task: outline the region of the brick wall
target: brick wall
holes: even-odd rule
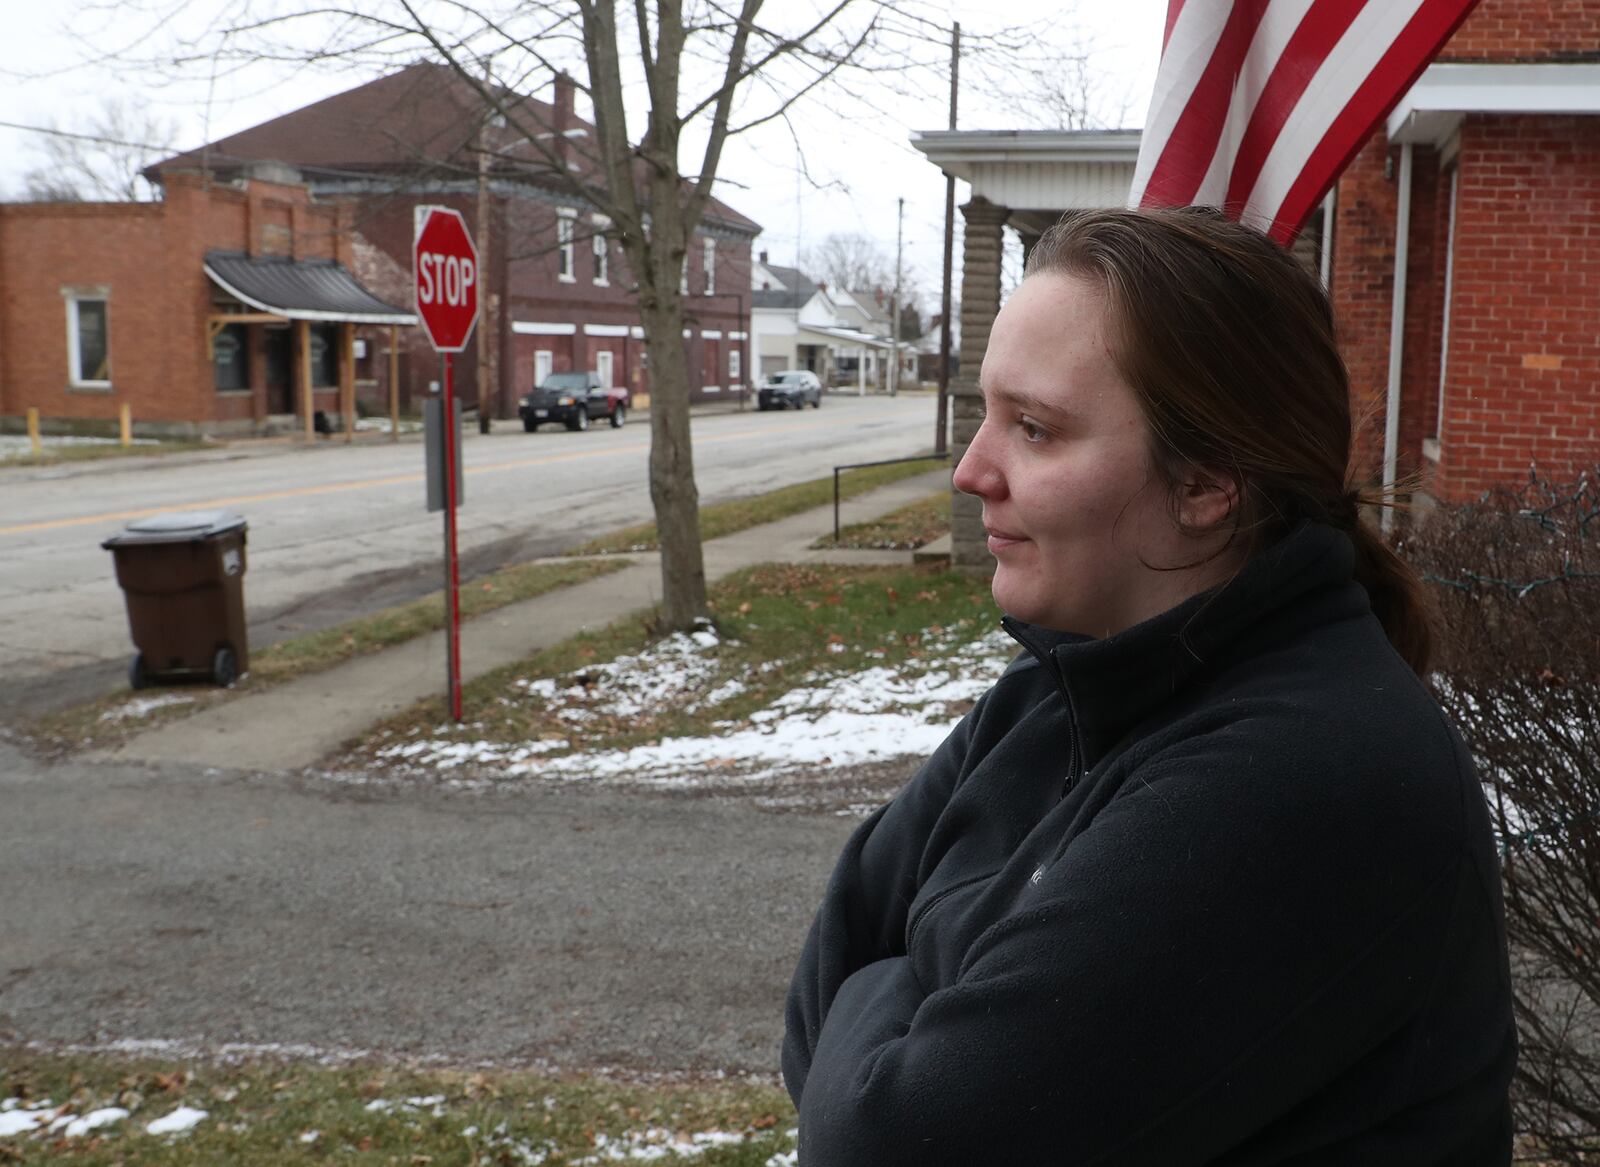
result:
[[[1463,125],[1449,362],[1445,393],[1439,490],[1448,497],[1469,498],[1493,484],[1525,476],[1531,461],[1552,478],[1568,478],[1600,459],[1600,265],[1600,119],[1576,117],[1470,117]]]
[[[1353,413],[1356,423],[1355,460],[1359,475],[1369,479],[1380,476],[1387,381],[1396,205],[1395,184],[1384,176],[1390,152],[1379,133],[1361,150],[1342,176],[1337,189],[1333,246],[1334,258],[1330,287],[1342,349],[1350,375]]]
[[[1591,0],[1482,0],[1440,54],[1439,61],[1473,61],[1600,60],[1600,7]]]
[[[257,376],[253,393],[218,394],[206,345],[206,318],[212,310],[212,288],[202,268],[205,252],[214,249],[282,253],[281,242],[301,258],[341,255],[338,211],[310,204],[304,189],[252,181],[243,189],[203,184],[197,176],[171,175],[162,202],[141,204],[0,204],[0,417],[18,419],[32,406],[49,422],[111,429],[123,404],[129,404],[137,431],[182,432],[226,422],[250,424],[265,416],[264,383]],[[70,385],[65,289],[107,289],[110,388]],[[333,390],[317,394],[317,408],[337,409],[337,393]],[[260,368],[260,354],[250,353],[252,366]]]

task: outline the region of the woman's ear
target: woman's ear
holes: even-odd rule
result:
[[[1207,467],[1192,466],[1181,485],[1179,492],[1179,508],[1181,523],[1190,530],[1205,531],[1220,525],[1239,505],[1241,492],[1238,480],[1226,471]]]

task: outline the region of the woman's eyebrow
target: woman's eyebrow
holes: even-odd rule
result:
[[[1072,410],[1041,397],[1024,391],[1009,389],[991,389],[985,386],[984,391],[985,397],[996,399],[1028,412],[1041,414],[1051,417],[1065,419],[1075,416]]]

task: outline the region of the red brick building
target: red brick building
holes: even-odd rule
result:
[[[622,248],[607,234],[607,225],[516,127],[544,126],[561,164],[580,177],[593,170],[593,126],[576,116],[572,80],[558,76],[550,103],[502,91],[503,101],[518,110],[514,125],[486,108],[478,93],[444,66],[419,64],[151,167],[154,181],[194,170],[226,180],[265,160],[297,169],[319,203],[338,203],[357,238],[356,271],[381,297],[409,305],[414,207],[424,204],[448,205],[462,212],[480,248],[482,307],[477,339],[456,362],[458,392],[467,403],[481,400],[494,417],[515,417],[517,398],[550,371],[595,370],[642,397],[649,392],[642,331]],[[748,327],[751,244],[760,226],[713,199],[685,257],[686,349],[697,398],[714,397],[743,387]],[[437,375],[437,360],[414,329],[403,398]]]
[[[29,409],[38,409],[47,428],[115,432],[124,405],[140,435],[261,432],[275,417],[307,425],[316,412],[339,419],[351,417],[357,383],[384,365],[399,325],[411,322],[410,312],[372,296],[351,274],[356,248],[341,207],[316,204],[302,185],[244,174],[226,186],[185,175],[169,180],[163,201],[151,203],[29,203],[0,205],[0,425],[16,429]]]
[[[1527,477],[1530,466],[1555,479],[1568,479],[1600,462],[1600,116],[1600,5],[1574,0],[1483,0],[1347,170],[1336,188],[1330,284],[1359,409],[1367,418],[1360,451],[1373,478],[1383,474],[1386,421],[1398,476],[1421,470],[1428,494],[1447,499],[1471,499],[1494,485]],[[1404,272],[1401,328],[1393,328],[1396,266]]]

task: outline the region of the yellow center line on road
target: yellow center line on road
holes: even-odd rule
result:
[[[286,488],[246,495],[231,496],[199,502],[108,512],[91,515],[0,526],[0,536],[25,534],[104,523],[124,522],[173,510],[207,510],[241,506],[246,504],[378,488],[422,482],[423,471],[348,482]],[[648,442],[638,442],[620,446],[548,454],[465,468],[464,474],[474,475],[606,456],[648,448]],[[795,429],[794,425],[776,425],[736,433],[693,438],[696,446],[752,438]],[[855,423],[830,420],[802,425],[807,429]]]

